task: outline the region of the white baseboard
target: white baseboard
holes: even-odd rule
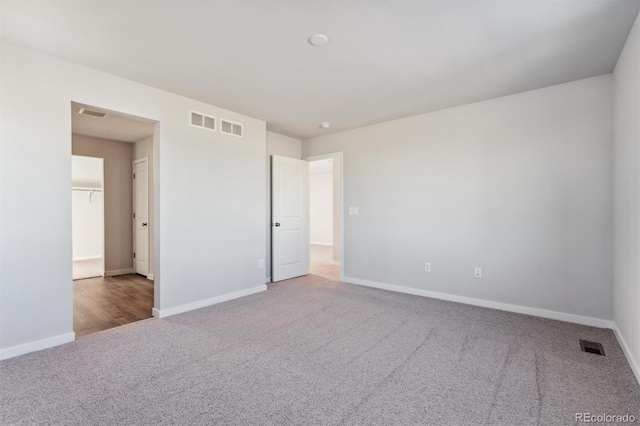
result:
[[[265,283],[268,284],[272,282],[272,277],[267,277]]]
[[[129,268],[125,269],[115,270],[105,271],[102,275],[106,277],[109,276],[115,276],[127,274],[131,274],[135,273],[134,269],[132,268]]]
[[[152,281],[154,281],[154,274],[148,274],[147,276],[147,280],[148,279]]]
[[[103,257],[101,256],[88,256],[86,257],[74,257],[73,260],[74,261],[93,260],[101,259]]]
[[[624,338],[620,332],[616,323],[614,321],[613,326],[613,331],[624,353],[631,368],[639,384],[640,384],[640,367],[637,363],[633,357],[631,352]]]
[[[450,294],[431,291],[396,285],[382,283],[354,278],[348,277],[343,277],[342,281],[358,285],[409,294],[427,297],[477,306],[540,317],[585,325],[602,328],[612,328],[613,322],[608,320],[577,315],[505,303]]]
[[[63,334],[52,337],[39,340],[11,347],[0,349],[0,360],[12,358],[20,355],[45,349],[71,342],[75,340],[75,335],[74,331],[69,333]]]
[[[332,243],[316,242],[310,242],[310,245],[314,245],[327,246],[332,247],[333,245]]]
[[[266,290],[267,286],[264,284],[255,287],[207,299],[170,308],[159,310],[154,307],[152,311],[154,317],[163,318],[216,304],[261,292]]]

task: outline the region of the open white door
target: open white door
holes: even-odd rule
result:
[[[135,161],[133,165],[134,175],[133,185],[134,211],[134,267],[135,273],[146,276],[149,274],[148,267],[149,239],[149,201],[148,187],[148,158],[145,158]]]
[[[308,162],[301,160],[277,156],[272,156],[272,280],[274,282],[309,274],[309,200]]]

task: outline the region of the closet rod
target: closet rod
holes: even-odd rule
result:
[[[87,191],[91,192],[96,191],[102,192],[102,188],[98,188],[80,187],[72,187],[72,191]]]

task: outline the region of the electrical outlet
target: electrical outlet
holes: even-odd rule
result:
[[[259,263],[259,269],[263,269],[265,265],[264,264],[264,259],[259,259],[258,265]]]
[[[348,210],[349,215],[357,215],[359,214],[359,210],[358,207],[352,206],[353,207],[349,207]]]
[[[478,267],[476,267],[474,271],[474,277],[477,278],[482,278],[482,268]]]
[[[425,269],[424,267],[425,272],[431,272],[431,263],[427,263],[429,262],[425,263]]]

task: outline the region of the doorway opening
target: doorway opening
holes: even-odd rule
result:
[[[336,166],[339,160],[332,158],[309,161],[310,242],[310,270],[312,274],[336,280],[340,279],[340,239],[341,234],[340,223],[340,205],[339,170]]]
[[[71,102],[72,130],[72,182],[73,280],[74,330],[76,338],[151,317],[154,304],[154,262],[153,159],[157,122],[118,112]]]
[[[73,279],[78,280],[102,276],[104,269],[104,211],[103,182],[104,159],[77,155],[72,155],[72,217]]]
[[[271,282],[277,282],[304,275],[313,274],[332,280],[342,280],[344,276],[343,177],[343,152],[328,154],[299,159],[272,155],[271,160]]]

